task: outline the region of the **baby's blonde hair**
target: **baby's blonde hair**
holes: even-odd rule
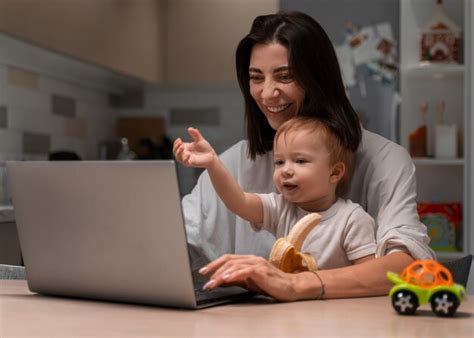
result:
[[[349,148],[345,147],[341,141],[337,136],[337,134],[332,131],[324,121],[315,117],[297,116],[283,123],[278,129],[274,138],[274,149],[280,136],[283,136],[291,131],[308,131],[315,134],[315,137],[321,136],[324,137],[324,143],[330,154],[331,165],[342,161],[345,167],[345,172],[338,184],[336,190],[336,195],[341,197],[347,194],[349,190],[351,181],[353,161],[354,154]]]

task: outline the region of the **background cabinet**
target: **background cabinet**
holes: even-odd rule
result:
[[[428,128],[428,155],[434,155],[434,127],[440,118],[436,111],[436,103],[444,99],[446,106],[443,119],[445,124],[455,124],[459,131],[459,145],[457,158],[451,159],[444,159],[431,156],[415,159],[417,179],[418,200],[432,202],[461,202],[463,215],[461,225],[462,239],[459,244],[461,252],[438,252],[439,259],[448,259],[462,256],[472,251],[472,246],[470,199],[472,189],[470,172],[471,154],[470,147],[471,141],[470,94],[470,65],[472,61],[471,48],[472,40],[470,19],[472,15],[470,0],[444,0],[443,4],[449,17],[462,28],[463,34],[461,38],[460,64],[420,64],[419,59],[419,49],[420,29],[431,18],[436,0],[401,0],[400,13],[401,22],[400,51],[401,56],[400,75],[401,80],[400,85],[402,100],[400,114],[400,143],[408,149],[410,132],[425,122]],[[429,110],[424,122],[420,111],[420,106],[424,100],[428,103]]]
[[[235,75],[234,54],[238,43],[249,31],[252,22],[257,15],[277,12],[279,5],[278,0],[234,0],[230,1],[214,0],[166,0],[165,5],[165,43],[163,47],[165,56],[164,83],[171,86],[183,87],[220,85],[235,87],[237,83]]]

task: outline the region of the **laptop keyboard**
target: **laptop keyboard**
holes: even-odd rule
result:
[[[198,300],[202,299],[215,298],[219,298],[226,295],[232,294],[232,292],[229,292],[228,287],[221,287],[213,289],[205,290],[202,289],[205,283],[198,283],[194,285],[194,289],[196,296]]]
[[[250,294],[248,290],[240,287],[234,286],[219,287],[214,289],[203,290],[204,285],[208,282],[208,278],[203,276],[196,271],[193,271],[194,291],[195,291],[196,299],[199,305],[210,303],[218,302],[224,300],[241,298],[243,294]]]
[[[204,290],[202,288],[205,283],[197,283],[194,287],[197,302],[201,305],[204,304],[226,299],[236,298],[237,295],[240,295],[245,293],[249,293],[248,291],[242,288],[238,287],[219,287],[214,289]]]
[[[200,292],[204,292],[206,291],[202,290],[206,282],[207,281],[194,281],[194,289],[196,293]]]

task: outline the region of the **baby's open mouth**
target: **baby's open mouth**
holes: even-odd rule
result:
[[[296,184],[288,183],[283,183],[283,188],[287,189],[288,190],[292,190],[298,187]]]

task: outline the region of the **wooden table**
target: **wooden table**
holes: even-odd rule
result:
[[[0,337],[23,336],[63,337],[67,336],[124,337],[151,336],[215,337],[299,337],[303,336],[320,337],[328,336],[369,337],[473,337],[474,320],[474,300],[473,295],[461,305],[455,318],[438,318],[430,310],[429,305],[421,307],[416,316],[399,316],[393,310],[388,297],[295,302],[291,303],[277,303],[257,299],[244,303],[224,305],[201,310],[184,310],[117,303],[48,297],[30,293],[25,281],[1,280],[0,285]]]

